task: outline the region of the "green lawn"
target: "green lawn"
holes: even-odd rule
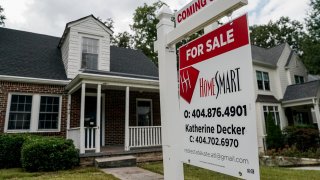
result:
[[[303,179],[312,180],[319,180],[320,178],[320,171],[302,170],[294,170],[286,168],[272,167],[267,167],[263,166],[260,168],[261,178],[263,180],[305,180]],[[208,180],[215,179],[232,180],[236,180],[237,178],[232,177],[200,168],[189,165],[185,165],[184,167],[185,177],[186,180]],[[139,164],[139,166],[145,169],[158,173],[163,174],[163,166],[162,162],[156,162],[154,163],[149,163]]]
[[[118,180],[118,179],[111,175],[106,174],[99,170],[95,168],[77,168],[75,169],[66,171],[50,172],[44,172],[30,173],[26,172],[21,169],[0,169],[0,179],[22,179],[26,180],[30,179],[49,180],[49,179],[62,180],[76,179],[79,180],[83,179],[104,180]]]

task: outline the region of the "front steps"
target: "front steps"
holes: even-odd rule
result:
[[[136,166],[136,161],[137,161],[136,157],[132,156],[118,156],[114,157],[110,157],[100,158],[96,158],[94,162],[95,166],[95,167],[100,168],[112,168],[125,167],[129,167]]]

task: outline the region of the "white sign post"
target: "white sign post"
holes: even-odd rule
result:
[[[248,36],[248,28],[247,23],[245,32],[240,32],[244,25],[237,27],[240,23],[235,21],[226,28],[220,28],[215,32],[209,33],[197,40],[179,49],[180,57],[180,66],[179,70],[180,76],[180,110],[179,112],[178,78],[176,57],[174,45],[185,37],[226,15],[247,3],[247,0],[195,0],[182,9],[190,8],[190,4],[207,2],[208,6],[198,10],[190,16],[184,18],[183,23],[174,28],[171,20],[172,12],[166,5],[162,7],[158,15],[157,35],[158,39],[154,47],[158,51],[162,129],[163,156],[164,170],[164,178],[168,180],[183,180],[183,162],[242,178],[253,179],[259,179],[256,126],[254,119],[255,113],[252,71],[251,51]],[[239,34],[244,36],[246,40],[239,40]],[[229,28],[234,24],[234,28]]]

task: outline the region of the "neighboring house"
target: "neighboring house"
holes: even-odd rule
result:
[[[272,114],[275,124],[279,125],[282,129],[288,126],[307,125],[315,125],[320,123],[320,112],[319,108],[320,88],[320,80],[316,80],[308,82],[308,73],[306,68],[298,56],[290,47],[287,43],[285,43],[278,46],[268,49],[261,48],[256,46],[252,46],[253,67],[254,71],[256,95],[256,108],[259,151],[263,152],[265,149],[266,123],[265,123],[268,113]]]
[[[80,149],[81,154],[88,152],[99,152],[115,145],[121,145],[125,151],[138,147],[152,147],[161,145],[161,129],[158,70],[154,64],[140,51],[110,46],[110,39],[112,31],[92,15],[67,23],[61,38],[8,29],[0,27],[0,132],[9,133],[27,132],[44,135],[62,136],[73,140],[76,147]],[[298,57],[287,44],[282,44],[276,47],[268,49],[252,46],[252,50],[256,97],[257,124],[259,145],[260,152],[264,150],[264,140],[266,135],[265,120],[268,113],[272,113],[276,124],[283,128],[289,125],[310,124],[320,123],[319,101],[320,93],[320,80],[306,82],[308,74],[306,68]]]
[[[101,146],[118,145],[123,145],[126,151],[133,147],[148,147],[161,145],[161,130],[159,92],[158,69],[141,51],[110,46],[110,37],[113,32],[92,15],[67,23],[61,38],[8,29],[0,27],[0,132],[11,133],[25,132],[48,135],[63,136],[74,141],[81,154],[90,151],[101,152]]]

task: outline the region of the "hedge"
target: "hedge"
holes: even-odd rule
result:
[[[318,129],[313,127],[293,126],[289,126],[285,128],[284,131],[286,142],[289,146],[294,146],[300,151],[308,151],[308,149],[315,149],[320,147],[319,144],[319,133]]]
[[[73,144],[72,140],[67,140],[62,138],[52,137],[44,137],[42,138],[30,139],[25,142],[22,147],[21,154],[21,160],[22,166],[25,170],[33,172],[36,171],[52,171],[69,169],[79,164],[79,152],[75,148]]]
[[[21,155],[21,148],[26,138],[26,136],[25,135],[15,134],[4,134],[0,135],[0,168],[10,168],[21,167],[20,159]]]

